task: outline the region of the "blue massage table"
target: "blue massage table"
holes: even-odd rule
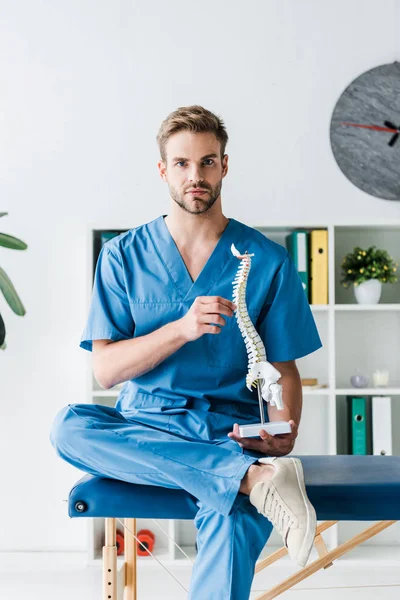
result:
[[[268,600],[274,598],[320,569],[331,566],[334,560],[391,525],[400,519],[400,456],[384,456],[320,455],[316,456],[298,456],[303,463],[307,493],[316,510],[318,521],[322,521],[317,528],[315,543],[319,558],[258,597],[257,600]],[[136,518],[169,519],[193,519],[197,510],[195,498],[183,490],[127,483],[122,481],[88,474],[81,478],[70,491],[68,503],[69,517],[105,517],[105,544],[103,548],[103,600],[137,600],[137,544],[132,533],[136,536]],[[321,534],[337,522],[346,521],[378,521],[374,525],[328,552]],[[126,529],[125,538],[125,560],[123,569],[117,570],[116,519],[124,519]],[[283,547],[276,552],[257,562],[255,574],[287,554],[287,549]]]

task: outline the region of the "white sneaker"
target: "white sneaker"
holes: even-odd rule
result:
[[[306,565],[314,543],[317,521],[315,510],[307,496],[305,486],[303,469],[300,459],[289,457],[267,457],[258,459],[258,463],[271,464],[275,467],[275,472],[270,480],[262,481],[255,484],[252,489],[249,498],[251,503],[257,508],[258,512],[268,518],[280,534],[291,558],[302,568]]]

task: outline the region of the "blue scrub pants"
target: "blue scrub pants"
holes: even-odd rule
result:
[[[254,422],[254,417],[247,420],[228,415],[207,411],[181,408],[134,410],[122,413],[113,408],[95,404],[70,404],[62,409],[55,418],[50,435],[51,443],[59,456],[82,471],[134,483],[184,489],[197,498],[199,509],[195,518],[198,552],[192,574],[188,599],[193,600],[245,600],[249,598],[256,562],[272,531],[272,525],[250,502],[248,496],[239,492],[240,483],[249,467],[263,455],[254,451],[245,450],[227,436],[235,423]]]

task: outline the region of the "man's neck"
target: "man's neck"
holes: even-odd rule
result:
[[[180,210],[178,214],[173,212],[167,215],[164,220],[175,242],[179,248],[194,249],[201,247],[214,246],[216,242],[220,239],[230,219],[226,217],[221,212],[211,215],[207,213],[203,215],[193,215]]]

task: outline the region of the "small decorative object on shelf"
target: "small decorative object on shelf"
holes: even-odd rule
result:
[[[318,379],[316,378],[301,378],[302,385],[309,386],[313,386],[318,384]]]
[[[317,378],[301,378],[302,388],[306,391],[314,389],[321,389],[329,387],[325,384],[319,384]]]
[[[364,388],[368,386],[369,378],[361,374],[356,374],[352,376],[351,376],[350,380],[353,387],[358,388]]]
[[[372,375],[374,387],[387,387],[389,383],[389,371],[387,370],[376,370]]]
[[[341,266],[342,276],[341,283],[346,289],[349,285],[354,284],[354,292],[357,303],[362,304],[377,304],[380,300],[382,288],[382,283],[395,283],[398,278],[394,274],[397,270],[398,265],[386,250],[376,248],[376,246],[372,246],[365,250],[359,247],[354,247],[353,252],[348,253],[343,259]]]

